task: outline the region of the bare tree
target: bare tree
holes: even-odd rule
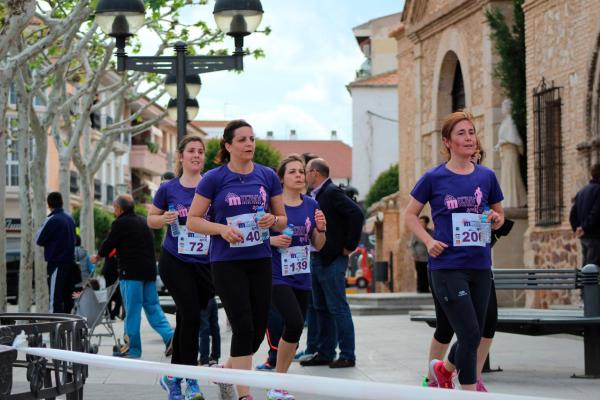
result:
[[[5,16],[0,31],[0,164],[1,168],[0,177],[0,222],[4,226],[0,231],[0,312],[6,311],[6,299],[7,293],[6,278],[7,274],[6,267],[6,239],[5,216],[6,181],[4,164],[6,164],[6,142],[7,134],[6,111],[9,87],[16,63],[7,61],[11,45],[28,24],[35,10],[35,0],[13,0],[1,5]]]

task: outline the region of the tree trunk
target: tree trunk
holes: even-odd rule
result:
[[[79,174],[81,199],[80,218],[80,234],[82,242],[82,246],[91,253],[95,253],[94,217],[93,219],[94,197],[93,175],[87,166],[79,169],[80,176]]]
[[[32,304],[33,296],[32,290],[33,268],[33,247],[34,238],[32,229],[33,225],[30,189],[31,185],[30,178],[29,164],[30,154],[29,129],[28,124],[24,124],[20,120],[20,131],[18,141],[19,177],[19,186],[20,208],[21,222],[20,259],[18,301],[18,308],[20,312],[28,312]],[[26,112],[21,112],[18,114],[26,114]]]
[[[70,167],[71,159],[70,154],[65,155],[62,153],[69,153],[65,150],[63,151],[59,151],[59,190],[63,198],[65,212],[71,213],[70,202]]]
[[[44,129],[40,131],[41,127],[36,126],[35,133],[35,152],[32,164],[32,171],[36,171],[32,176],[33,202],[33,211],[34,233],[40,229],[46,218],[46,178],[47,180],[46,167],[48,137]],[[42,247],[35,245],[34,269],[35,303],[37,312],[46,312],[49,308],[49,297],[47,281],[47,269]]]
[[[0,231],[0,312],[6,312],[7,282],[6,253],[5,203],[6,195],[6,169],[2,166],[6,165],[6,157],[7,153],[6,142],[6,136],[4,127],[0,127],[0,209],[0,223],[4,226]]]

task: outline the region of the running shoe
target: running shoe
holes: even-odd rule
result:
[[[218,385],[219,389],[219,400],[237,400],[237,398],[235,388],[233,384],[222,383],[214,382]],[[221,364],[215,364],[210,367],[214,368],[223,368],[225,367]]]
[[[287,391],[280,389],[272,389],[268,391],[267,396],[267,400],[295,400],[295,397],[287,392]]]
[[[477,380],[476,385],[476,391],[479,392],[488,392],[488,391],[484,384],[482,380]]]
[[[454,389],[454,385],[452,379],[453,373],[446,370],[444,366],[444,362],[440,360],[435,359],[430,362],[430,376],[432,377],[432,381],[436,383],[439,388]]]
[[[427,376],[424,376],[421,385],[423,387],[431,387],[436,388],[438,387],[437,383],[432,380],[429,380]]]
[[[254,368],[258,371],[262,371],[271,372],[275,370],[275,366],[271,364],[269,360],[266,360],[264,363],[257,366]]]
[[[198,381],[194,379],[186,379],[186,388],[184,394],[184,396],[185,400],[204,400],[204,398],[203,393],[202,393],[198,384]]]
[[[307,351],[304,350],[302,351],[298,351],[295,355],[293,359],[293,362],[298,362],[304,357],[308,355],[313,355],[305,352]]]
[[[163,376],[160,380],[160,384],[163,389],[167,392],[168,396],[168,400],[184,400],[181,390],[181,383],[182,379],[169,376]]]
[[[247,396],[240,397],[239,400],[254,400],[253,396],[251,395],[245,395]]]

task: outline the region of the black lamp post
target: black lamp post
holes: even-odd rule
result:
[[[171,97],[167,110],[172,119],[176,111],[178,141],[185,137],[187,121],[193,119],[198,111],[198,103],[195,99],[201,87],[199,74],[223,70],[243,70],[243,38],[255,31],[262,19],[263,11],[260,0],[217,0],[213,12],[216,23],[220,30],[235,39],[235,50],[231,56],[187,56],[186,44],[182,42],[174,43],[175,56],[146,57],[142,56],[128,56],[125,51],[126,39],[134,35],[145,23],[145,8],[142,0],[99,0],[96,9],[96,21],[103,31],[116,39],[117,71],[122,72],[127,70],[149,72],[167,75],[165,82],[167,90]]]

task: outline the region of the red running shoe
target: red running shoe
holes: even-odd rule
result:
[[[454,385],[452,381],[453,373],[445,369],[443,361],[435,359],[430,362],[429,368],[432,380],[436,382],[439,388],[454,389]]]

